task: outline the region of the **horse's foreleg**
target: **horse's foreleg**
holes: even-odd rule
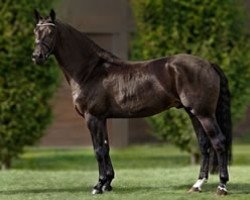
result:
[[[106,119],[100,119],[89,114],[85,114],[85,118],[89,129],[91,134],[94,149],[96,158],[98,163],[99,171],[99,178],[98,182],[94,187],[92,191],[93,194],[98,194],[103,192],[104,191],[108,191],[112,190],[111,183],[114,177],[114,172],[109,154],[109,145],[107,132],[106,123]]]
[[[228,171],[227,167],[228,165],[228,161],[226,145],[226,140],[219,127],[215,118],[213,117],[198,117],[198,118],[204,129],[210,140],[213,147],[217,154],[218,158],[219,169],[220,183],[217,190],[217,194],[222,195],[226,195],[227,193],[226,184],[229,179]]]
[[[106,146],[107,152],[104,156],[105,166],[105,171],[106,177],[107,179],[102,188],[103,191],[110,191],[112,190],[111,183],[114,178],[114,172],[111,160],[109,153],[109,142],[107,130],[106,126],[106,122],[105,124],[104,139],[104,145]]]
[[[200,171],[198,179],[189,191],[190,192],[201,192],[202,188],[202,185],[206,182],[208,178],[209,168],[209,151],[211,147],[211,144],[208,137],[205,132],[202,126],[196,116],[195,116],[190,112],[187,110],[188,113],[192,122],[193,127],[195,131],[198,141],[201,153],[201,162]]]

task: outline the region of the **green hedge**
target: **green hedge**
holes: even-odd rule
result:
[[[49,102],[55,89],[58,78],[58,72],[52,60],[43,66],[37,66],[32,63],[31,57],[34,44],[34,37],[33,30],[35,23],[33,16],[33,10],[36,8],[44,12],[49,12],[52,0],[21,0],[17,1],[1,0],[0,3],[0,87],[0,160],[2,167],[10,167],[11,158],[18,156],[25,145],[32,145],[43,135],[43,131],[51,120],[51,110]]]
[[[232,114],[234,122],[241,119],[250,101],[250,41],[246,29],[246,15],[243,2],[236,0],[159,0],[133,0],[132,3],[137,24],[137,32],[132,43],[131,54],[131,58],[135,60],[150,59],[180,53],[190,53],[202,57],[218,64],[223,68],[229,80],[230,88],[232,96]],[[165,139],[190,152],[197,152],[192,128],[186,113],[174,110],[172,110],[149,118],[148,121],[153,128],[155,133],[161,138]]]

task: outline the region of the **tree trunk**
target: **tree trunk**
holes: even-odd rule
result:
[[[11,165],[11,156],[7,155],[6,155],[1,163],[1,170],[5,170],[10,169]]]
[[[193,153],[195,152],[191,153],[190,158],[192,166],[193,165],[199,164],[200,162],[200,154],[198,153]]]

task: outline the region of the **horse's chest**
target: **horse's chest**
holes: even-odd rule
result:
[[[82,115],[86,112],[90,113],[94,115],[99,115],[103,113],[106,107],[105,103],[105,99],[102,91],[99,91],[98,87],[94,87],[94,86],[90,88],[86,86],[87,87],[81,87],[78,85],[74,85],[74,87],[72,87],[72,95],[73,103],[77,111]]]
[[[70,81],[71,92],[73,103],[73,104],[75,108],[78,112],[83,115],[84,113],[84,107],[86,107],[85,104],[84,100],[85,98],[83,97],[84,95],[82,88],[78,83],[73,80]]]
[[[70,83],[71,90],[73,102],[75,102],[77,100],[81,93],[81,87],[77,82],[72,79],[71,78]]]

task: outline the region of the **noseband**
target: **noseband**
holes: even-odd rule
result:
[[[35,26],[57,26],[53,23],[39,23]]]
[[[47,58],[52,52],[55,46],[55,43],[52,49],[49,45],[50,44],[48,44],[45,42],[41,40],[37,41],[39,42],[36,42],[37,45],[41,45],[45,46],[48,50],[48,51],[45,56]],[[55,28],[56,25],[52,23],[39,23],[35,26],[54,26]],[[55,38],[55,34],[54,33],[53,40]]]

